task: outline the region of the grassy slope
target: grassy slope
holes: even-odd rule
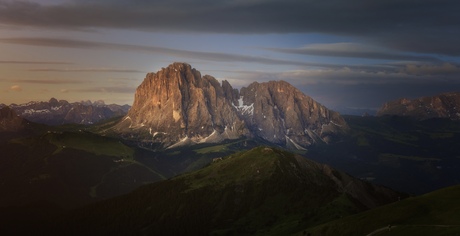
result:
[[[85,132],[71,132],[49,131],[42,135],[22,138],[16,138],[8,142],[0,143],[3,153],[0,163],[0,174],[2,181],[0,188],[7,193],[1,196],[1,206],[6,206],[27,204],[36,201],[45,200],[63,207],[73,207],[99,199],[126,193],[143,184],[165,179],[160,173],[135,160],[135,150],[114,139],[100,136]]]
[[[128,160],[133,160],[134,156],[134,150],[117,140],[96,135],[95,134],[78,132],[76,133],[65,132],[61,133],[51,133],[47,134],[43,137],[58,148],[56,152],[60,151],[64,148],[72,148],[84,151],[98,155],[104,155],[127,159]]]
[[[85,234],[89,232],[93,234],[134,234],[139,233],[155,235],[204,235],[208,234],[219,235],[246,235],[250,234],[273,235],[284,235],[294,233],[304,228],[358,212],[362,207],[348,196],[337,191],[337,187],[331,179],[323,173],[322,166],[290,153],[274,149],[261,147],[235,154],[211,164],[201,170],[142,187],[129,194],[88,206],[74,211],[52,223],[53,233],[72,232],[76,234]]]
[[[312,235],[366,235],[371,233],[378,229],[385,228],[385,230],[375,233],[375,235],[456,235],[460,234],[460,205],[458,201],[460,198],[460,186],[454,186],[416,197],[410,198],[348,217],[305,230]],[[390,232],[386,227],[389,225],[393,226]],[[303,230],[298,234],[303,236]]]

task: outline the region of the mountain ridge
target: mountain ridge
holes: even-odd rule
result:
[[[11,104],[9,107],[13,109],[17,114],[26,119],[34,122],[49,125],[76,124],[93,124],[103,120],[118,116],[122,116],[126,114],[129,108],[128,104],[123,106],[114,104],[106,105],[102,100],[96,101],[94,103],[88,100],[87,101],[75,102],[71,103],[65,100],[57,100],[56,98],[52,98],[48,101],[39,101],[41,102],[33,101],[22,104]]]
[[[424,120],[434,118],[445,118],[453,120],[460,120],[460,92],[451,92],[447,93],[444,93],[433,96],[429,96],[412,99],[403,98],[385,103],[377,112],[377,116],[392,115],[411,117],[418,120]]]

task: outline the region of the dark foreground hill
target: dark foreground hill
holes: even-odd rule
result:
[[[305,232],[312,236],[321,235],[422,235],[460,235],[460,205],[457,200],[460,199],[460,186],[453,186],[448,188],[443,189],[420,196],[407,199],[344,218],[334,221],[309,229],[301,231],[298,235],[304,235]]]
[[[81,130],[76,132],[62,131],[50,128],[42,134],[23,135],[17,134],[13,136],[4,132],[0,132],[0,193],[0,207],[22,206],[38,202],[48,202],[64,208],[71,208],[106,198],[130,192],[141,185],[165,179],[153,166],[149,168],[135,159],[137,150],[122,143],[116,139],[96,135]],[[40,129],[47,128],[40,125]]]
[[[367,183],[351,177],[328,166],[311,161],[294,154],[266,147],[261,147],[216,160],[210,165],[200,170],[171,179],[142,187],[127,195],[108,200],[69,212],[48,224],[43,222],[35,229],[31,227],[16,228],[12,233],[23,230],[56,234],[95,235],[226,235],[264,234],[283,235],[296,232],[302,229],[398,200],[402,195],[389,189]]]

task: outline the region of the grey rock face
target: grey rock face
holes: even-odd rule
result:
[[[428,97],[423,97],[411,100],[403,98],[398,100],[389,102],[384,104],[377,113],[378,116],[390,115],[405,116],[414,118],[418,120],[423,120],[433,118],[447,118],[453,120],[460,120],[460,93],[456,93],[444,93],[436,96]]]
[[[189,65],[185,63],[175,63],[155,73],[149,73],[137,90],[132,108],[119,124],[115,126],[113,130],[127,138],[145,142],[160,143],[165,147],[173,147],[198,143],[208,143],[219,142],[225,139],[234,139],[242,137],[257,137],[273,143],[298,149],[302,149],[317,142],[332,142],[338,139],[348,128],[346,123],[338,113],[329,110],[284,81],[261,83],[254,83],[239,91],[233,88],[228,81],[223,81],[221,85],[214,77],[207,75],[203,76]]]

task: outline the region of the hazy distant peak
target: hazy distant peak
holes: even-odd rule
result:
[[[419,120],[423,120],[433,118],[447,118],[453,120],[460,120],[460,92],[450,92],[432,96],[422,97],[414,99],[403,98],[393,101],[385,103],[376,114],[379,116],[387,115],[406,116]]]

